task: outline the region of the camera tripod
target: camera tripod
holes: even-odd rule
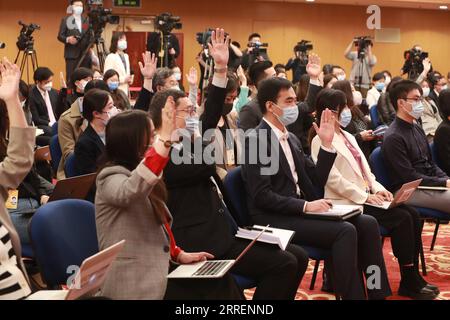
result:
[[[370,77],[369,68],[365,68],[366,62],[366,54],[362,52],[358,54],[358,59],[360,63],[359,64],[358,72],[355,77],[355,81],[354,86],[355,84],[355,89],[361,92],[362,92],[363,81],[363,77],[366,72],[367,76],[370,82]],[[370,84],[366,84],[364,85],[368,85]]]
[[[14,63],[17,65],[17,64],[20,58],[21,59],[20,64],[21,76],[23,76],[26,67],[27,79],[27,83],[30,83],[30,68],[31,66],[32,70],[33,75],[34,73],[39,66],[38,62],[37,53],[34,47],[33,43],[30,43],[25,50],[19,50]]]
[[[107,53],[104,40],[102,37],[103,29],[98,30],[94,31],[92,27],[91,27],[89,32],[85,33],[79,42],[83,42],[85,37],[89,37],[88,44],[80,58],[77,64],[75,69],[80,68],[84,63],[89,54],[91,49],[93,45],[99,60],[99,66],[102,73],[104,72],[104,67]]]

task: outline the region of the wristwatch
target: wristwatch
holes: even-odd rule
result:
[[[175,142],[173,142],[169,140],[166,141],[161,138],[162,137],[158,137],[158,140],[163,143],[166,148],[171,148],[174,143]]]
[[[227,73],[228,69],[228,67],[226,67],[222,68],[218,69],[220,68],[214,68],[214,72],[217,73]]]

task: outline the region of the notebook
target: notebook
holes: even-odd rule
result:
[[[446,187],[431,187],[423,186],[419,186],[418,189],[421,190],[438,191],[449,191],[450,189]]]
[[[126,240],[122,240],[122,241],[108,248],[85,260],[84,261],[76,275],[74,283],[70,286],[69,290],[42,290],[35,293],[28,297],[26,300],[75,300],[92,296],[100,289],[104,282],[107,274],[111,266],[123,248]]]
[[[366,203],[366,205],[383,209],[387,210],[393,208],[397,207],[403,204],[408,201],[414,192],[422,182],[422,178],[418,180],[404,184],[400,190],[396,193],[393,201],[392,202],[388,202],[388,201],[383,202],[383,205],[372,204]]]
[[[269,226],[262,229],[253,240],[241,253],[236,260],[213,260],[207,261],[191,264],[187,264],[181,265],[166,277],[170,279],[191,278],[205,279],[210,278],[220,278],[224,276],[251,248],[262,235],[266,230]]]
[[[337,221],[344,221],[356,216],[361,215],[362,211],[361,206],[355,205],[334,205],[329,211],[317,213],[308,212],[304,213],[303,217],[310,219],[328,220]]]
[[[257,241],[267,243],[278,245],[282,250],[286,250],[287,245],[289,244],[293,237],[295,233],[294,231],[282,229],[274,228],[267,228],[265,232],[261,236]],[[253,227],[239,228],[237,232],[236,237],[240,238],[253,240],[264,228],[263,226],[254,225]]]
[[[97,173],[90,174],[66,179],[58,181],[53,192],[50,196],[49,202],[54,201],[69,199],[77,199],[84,200],[87,196],[91,188],[95,181]]]

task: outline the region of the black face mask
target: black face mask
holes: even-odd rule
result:
[[[223,109],[222,116],[226,116],[227,115],[233,110],[233,106],[235,105],[232,104],[224,104]]]

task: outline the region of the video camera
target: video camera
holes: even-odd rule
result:
[[[354,40],[354,44],[358,49],[358,58],[360,59],[364,59],[366,55],[366,50],[369,46],[373,46],[373,42],[372,40],[373,38],[369,36],[359,36],[361,37],[356,37]]]
[[[162,13],[162,14],[156,17],[155,20],[155,25],[156,29],[160,31],[165,35],[167,35],[171,33],[174,29],[178,30],[183,28],[182,27],[181,18],[178,16],[174,16],[170,13]]]
[[[297,44],[294,48],[294,50],[295,52],[306,53],[309,51],[313,50],[313,46],[311,42],[312,41],[305,40],[301,40],[301,41],[297,43]]]
[[[429,53],[428,52],[424,52],[415,48],[414,48],[404,52],[404,59],[408,61],[408,59],[411,63],[416,62],[422,64],[423,60],[424,60],[429,57]]]
[[[208,49],[208,44],[211,43],[211,39],[212,33],[214,30],[214,29],[209,28],[205,31],[196,33],[196,39],[199,44],[203,46],[204,49]],[[225,37],[229,36],[229,34],[227,33],[225,33]]]
[[[39,25],[32,23],[28,25],[24,23],[20,20],[18,23],[22,28],[19,35],[17,43],[16,43],[19,50],[23,51],[30,48],[34,45],[34,40],[32,35],[35,30],[40,30],[41,28]]]
[[[251,42],[247,44],[249,48],[253,48],[252,53],[255,57],[257,57],[261,56],[262,53],[267,53],[267,51],[269,44],[267,43],[263,43],[257,42],[255,43]]]
[[[87,0],[87,4],[89,21],[90,27],[93,31],[97,39],[99,36],[100,38],[107,23],[112,24],[120,24],[120,17],[112,14],[112,9],[104,8],[103,4],[103,0]]]

